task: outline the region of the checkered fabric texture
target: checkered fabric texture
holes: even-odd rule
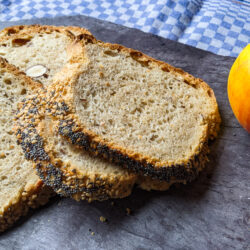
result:
[[[135,28],[199,48],[213,52],[217,54],[236,57],[239,53],[250,41],[250,0],[204,0],[135,0],[96,0],[98,1],[84,0],[0,0],[0,21],[17,21],[17,20],[68,15],[76,15],[81,14],[123,25],[129,27]]]

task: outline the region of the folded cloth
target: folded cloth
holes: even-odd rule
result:
[[[14,0],[4,0],[0,2],[0,21],[15,21],[23,19],[27,19],[68,15],[76,15],[81,14],[112,22],[126,26],[139,29],[148,32],[186,44],[222,55],[233,56],[237,56],[242,49],[250,42],[250,0],[243,0],[239,1],[235,0],[174,0],[99,0],[95,1],[89,0]]]

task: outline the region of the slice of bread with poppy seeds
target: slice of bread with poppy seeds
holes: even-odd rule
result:
[[[46,203],[54,192],[50,188],[46,187],[36,174],[32,166],[32,162],[26,160],[23,154],[21,146],[16,144],[16,137],[13,130],[14,122],[14,116],[17,109],[18,102],[25,98],[28,94],[33,93],[40,89],[42,85],[33,82],[15,67],[11,65],[4,59],[0,57],[0,124],[1,128],[0,137],[0,232],[2,232],[8,228],[17,220],[28,212],[29,208],[35,208]]]
[[[104,43],[89,35],[80,35],[78,43],[74,43],[76,47],[81,43],[84,48],[84,55],[77,68],[74,63],[67,65],[62,74],[58,74],[49,90],[50,109],[53,115],[60,134],[67,138],[71,143],[102,156],[116,163],[137,173],[168,182],[174,181],[179,182],[192,181],[204,167],[207,160],[208,147],[207,143],[209,138],[216,137],[219,128],[220,120],[217,103],[212,89],[203,81],[194,77],[183,71],[149,57],[137,51],[118,45]]]

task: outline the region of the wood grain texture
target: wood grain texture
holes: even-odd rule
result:
[[[210,162],[205,170],[195,182],[185,186],[174,187],[166,192],[147,192],[136,189],[131,196],[125,199],[116,201],[113,207],[110,201],[88,204],[84,202],[77,203],[69,199],[55,199],[46,207],[35,212],[21,221],[16,227],[0,236],[0,249],[141,249],[250,249],[250,183],[250,135],[240,127],[231,110],[227,97],[226,87],[228,73],[235,58],[219,56],[136,30],[123,27],[83,16],[74,17],[36,20],[21,22],[25,24],[35,23],[59,25],[78,25],[86,27],[99,39],[109,42],[115,42],[141,51],[157,59],[165,61],[190,73],[205,80],[213,89],[217,98],[222,119],[222,127],[218,138],[215,142],[211,142]],[[100,222],[99,216],[105,216],[108,220],[107,224]],[[127,216],[125,208],[131,208],[133,215]],[[1,28],[14,24],[22,24],[18,23],[2,23]],[[96,235],[91,235],[92,230]]]

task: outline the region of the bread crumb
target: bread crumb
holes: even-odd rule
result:
[[[94,236],[96,234],[93,232],[91,232],[91,235]]]
[[[112,206],[116,205],[115,204],[112,200],[111,205]]]
[[[130,208],[126,208],[126,211],[127,215],[131,215],[131,209]]]
[[[105,217],[101,216],[100,217],[100,221],[102,222],[106,222],[107,220]]]

